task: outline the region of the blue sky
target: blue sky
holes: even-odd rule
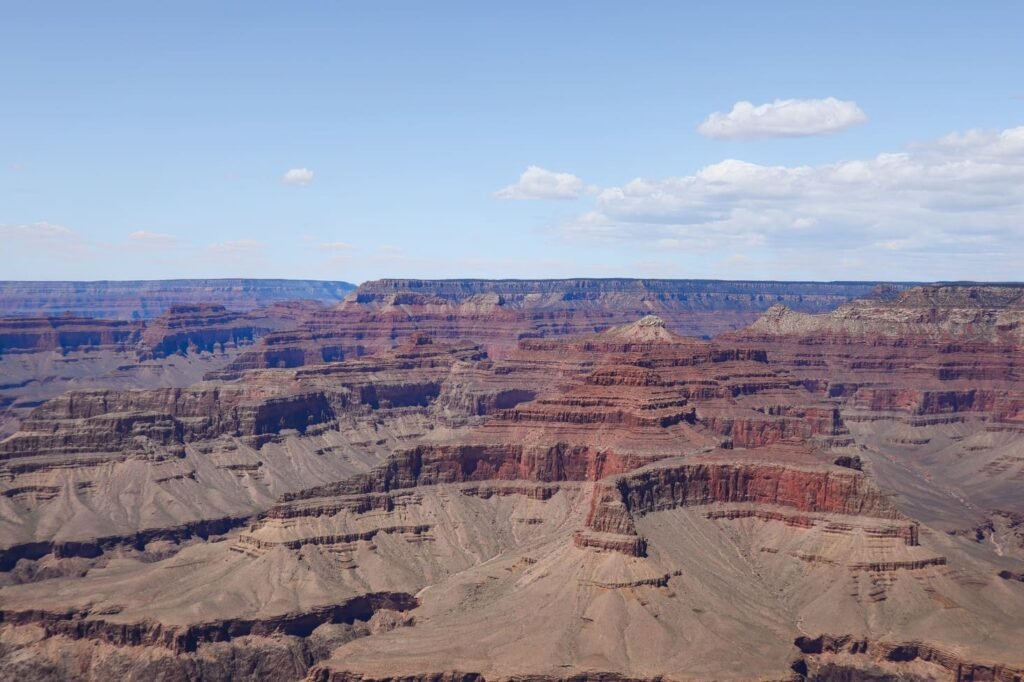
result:
[[[1024,3],[680,3],[172,2],[0,2],[0,279],[113,279],[218,276],[303,277],[357,281],[386,276],[459,277],[635,276],[806,279],[1020,279],[1024,252]]]

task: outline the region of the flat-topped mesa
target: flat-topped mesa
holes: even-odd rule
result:
[[[104,281],[84,282],[54,281],[0,281],[0,316],[6,316],[71,313],[75,315],[124,320],[149,320],[162,314],[171,306],[198,303],[220,304],[233,311],[246,311],[283,301],[312,300],[330,304],[339,301],[355,287],[350,283],[325,281],[256,279],[186,279],[179,280]]]
[[[32,317],[0,318],[0,355],[13,352],[26,353],[53,351],[67,352],[71,351],[109,349],[121,351],[132,348],[140,341],[143,327],[141,323],[121,320],[112,320],[70,315],[48,317]]]
[[[240,313],[227,310],[223,305],[209,304],[173,305],[164,313],[150,322],[142,336],[142,346],[139,357],[150,358],[165,357],[176,353],[184,355],[190,352],[223,352],[227,349],[250,344],[282,323],[265,315]]]
[[[635,519],[650,513],[678,508],[708,505],[749,505],[748,509],[723,512],[722,519],[745,516],[786,521],[796,525],[813,525],[813,518],[789,518],[784,511],[899,521],[873,533],[901,538],[907,545],[916,546],[918,541],[917,526],[902,515],[887,496],[883,495],[863,473],[838,467],[791,465],[768,461],[685,461],[676,459],[659,462],[602,480],[593,496],[585,527],[573,537],[577,546],[612,550],[643,557],[648,545],[637,533]]]
[[[612,302],[631,307],[636,303],[673,310],[763,310],[775,302],[784,302],[802,310],[828,310],[845,301],[868,294],[879,284],[874,282],[838,283],[647,279],[612,278],[600,279],[578,278],[542,280],[443,280],[383,279],[364,283],[346,299],[346,305],[374,306],[389,303],[397,296],[413,294],[458,303],[483,294],[495,294],[501,297],[501,304],[510,307],[553,307],[606,305]],[[642,305],[634,309],[638,312],[645,309]]]
[[[520,349],[504,364],[510,368],[548,366],[547,375],[560,381],[530,379],[538,390],[536,399],[495,413],[494,427],[501,423],[562,425],[577,424],[615,424],[634,428],[667,427],[680,423],[695,424],[739,447],[759,447],[783,440],[801,440],[819,437],[834,438],[849,436],[835,407],[810,394],[797,378],[770,363],[764,349],[725,346],[673,334],[655,317],[640,322],[622,326],[598,334],[568,339],[527,339],[520,342]],[[631,433],[633,440],[658,439],[657,429]]]

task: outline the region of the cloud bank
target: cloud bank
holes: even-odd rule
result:
[[[582,179],[570,173],[553,172],[537,166],[531,165],[521,175],[518,182],[508,186],[496,192],[495,196],[502,199],[519,200],[571,200],[576,199],[583,195],[588,189]]]
[[[128,235],[128,240],[130,244],[143,248],[149,248],[162,249],[173,248],[178,245],[178,238],[174,235],[143,230],[138,230]]]
[[[1024,126],[1000,131],[974,130],[915,145],[902,152],[880,154],[872,158],[812,166],[770,166],[729,159],[704,167],[689,175],[659,179],[636,178],[620,186],[605,188],[597,195],[593,209],[563,224],[562,231],[568,237],[662,250],[745,250],[804,251],[824,260],[842,252],[857,251],[868,254],[938,254],[955,266],[959,257],[1021,253],[1024,228]],[[901,272],[895,271],[888,276],[899,279]]]
[[[747,101],[736,102],[729,113],[714,112],[697,129],[700,134],[713,139],[749,139],[779,137],[801,137],[834,133],[866,121],[867,116],[854,101],[843,101],[831,97],[824,99],[799,100],[795,99],[778,100],[757,106]]]
[[[238,257],[253,254],[262,251],[266,245],[258,240],[246,239],[231,240],[209,245],[207,248],[211,253],[232,257]]]

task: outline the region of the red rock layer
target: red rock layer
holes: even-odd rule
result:
[[[142,336],[142,354],[146,357],[164,357],[177,353],[184,355],[190,352],[223,352],[227,349],[250,344],[270,331],[280,323],[266,315],[249,315],[228,311],[223,305],[203,304],[173,306],[160,316],[148,324]]]
[[[806,315],[775,307],[747,330],[726,336],[729,341],[750,344],[765,349],[776,364],[787,368],[817,395],[841,399],[847,408],[876,413],[901,413],[913,417],[933,415],[951,420],[956,415],[973,415],[1020,428],[1024,427],[1024,289],[1019,287],[939,286],[911,289],[894,300],[854,302],[826,315]]]
[[[200,384],[184,389],[158,389],[139,391],[84,391],[67,393],[34,410],[17,433],[0,443],[0,461],[49,454],[69,455],[89,452],[156,453],[169,446],[173,454],[185,442],[211,439],[224,434],[258,439],[290,428],[304,433],[309,428],[329,423],[344,411],[413,405],[424,406],[439,393],[443,379],[454,362],[482,357],[478,349],[470,343],[452,346],[420,343],[384,356],[341,365],[329,365],[284,372],[266,371],[249,374],[244,381],[224,385]]]
[[[774,303],[784,302],[800,310],[815,311],[829,310],[871,290],[875,283],[833,284],[608,279],[604,280],[446,280],[383,280],[365,283],[334,310],[314,313],[296,329],[269,336],[219,376],[228,377],[248,368],[289,367],[338,360],[386,349],[415,333],[426,333],[438,340],[472,339],[482,345],[492,357],[500,358],[514,351],[521,339],[579,335],[605,330],[654,312],[667,322],[669,328],[690,336],[708,336],[745,326]]]
[[[431,485],[494,481],[598,482],[587,524],[573,538],[578,546],[643,555],[647,543],[636,535],[633,517],[662,509],[702,504],[743,502],[825,514],[900,518],[895,509],[859,471],[829,465],[832,458],[800,444],[818,435],[833,437],[847,433],[835,407],[817,404],[794,379],[770,367],[764,352],[724,347],[673,335],[657,317],[642,321],[576,340],[525,340],[506,361],[478,363],[470,376],[476,396],[486,394],[491,381],[505,394],[515,385],[532,387],[540,396],[492,413],[482,426],[445,442],[422,444],[396,452],[387,463],[364,475],[287,495],[269,516],[286,518],[342,508],[365,495],[371,507],[392,492]],[[713,446],[763,448],[765,462],[681,459],[685,453],[710,450]],[[729,450],[718,450],[714,457],[729,459]],[[449,388],[447,382],[437,402],[442,403]],[[465,404],[455,398],[443,404]]]
[[[66,315],[57,317],[0,318],[0,354],[16,352],[73,351],[71,350],[110,348],[118,350],[130,349],[140,341],[142,329],[141,323],[116,320],[109,320]]]

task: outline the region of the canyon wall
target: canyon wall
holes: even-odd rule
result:
[[[0,317],[73,314],[77,316],[129,320],[146,320],[160,315],[173,305],[201,303],[218,304],[235,311],[244,311],[281,301],[308,300],[330,303],[339,301],[355,287],[349,283],[305,280],[235,279],[184,279],[179,280],[107,281],[86,282],[0,281]]]

